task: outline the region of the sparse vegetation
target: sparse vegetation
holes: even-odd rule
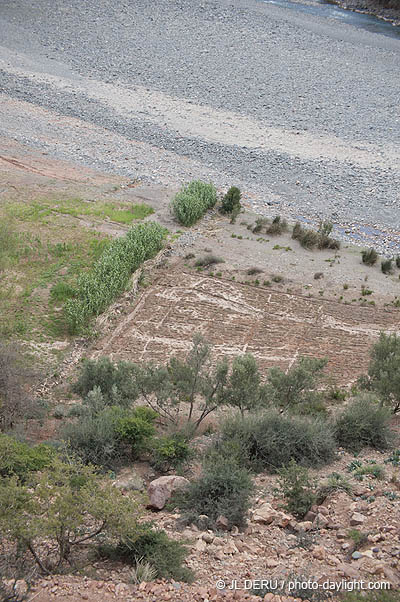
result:
[[[350,496],[352,492],[352,487],[350,483],[344,475],[334,472],[327,476],[326,480],[321,483],[318,488],[317,493],[317,502],[321,504],[329,495],[337,491],[344,491]]]

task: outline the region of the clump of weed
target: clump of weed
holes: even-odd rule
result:
[[[370,249],[365,250],[361,251],[362,261],[365,265],[372,266],[377,262],[378,256],[378,255],[375,249],[371,247]]]
[[[198,259],[195,263],[195,266],[198,267],[207,268],[212,266],[213,265],[219,264],[224,262],[225,261],[221,258],[211,254],[210,254]]]
[[[271,224],[266,227],[266,233],[270,235],[280,235],[287,231],[288,227],[287,221],[285,219],[278,215],[278,216],[274,217]]]
[[[387,275],[392,273],[393,271],[393,263],[392,259],[385,259],[387,260],[382,260],[381,265],[381,272]]]
[[[251,267],[253,268],[249,268],[246,273],[248,274],[246,275],[256,275],[262,273],[263,271],[262,269],[255,267]]]

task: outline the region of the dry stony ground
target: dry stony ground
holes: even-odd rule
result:
[[[101,335],[93,343],[77,342],[66,358],[57,381],[49,379],[44,388],[55,403],[61,401],[75,365],[81,355],[109,355],[132,359],[157,359],[184,352],[189,346],[192,334],[198,329],[214,343],[216,354],[233,354],[247,350],[255,354],[263,369],[271,365],[288,366],[299,354],[326,355],[329,359],[328,370],[341,385],[347,384],[366,368],[369,347],[381,329],[394,332],[399,330],[399,311],[393,304],[400,288],[397,270],[392,276],[384,276],[378,267],[368,268],[361,264],[359,249],[345,245],[337,252],[304,250],[287,235],[275,238],[251,234],[246,225],[255,223],[256,215],[247,208],[234,226],[216,212],[190,231],[180,231],[168,212],[167,202],[175,190],[145,186],[129,189],[127,179],[103,180],[96,172],[66,171],[68,165],[23,153],[20,147],[9,148],[2,156],[20,162],[3,161],[3,180],[7,195],[13,185],[38,186],[55,186],[61,195],[67,184],[60,184],[60,174],[92,188],[100,198],[107,194],[146,201],[155,208],[155,217],[176,233],[175,241],[145,270],[141,283],[121,298],[98,322]],[[187,563],[197,573],[194,585],[163,582],[130,586],[128,568],[95,561],[86,576],[54,576],[36,582],[28,600],[43,602],[57,599],[73,602],[84,600],[203,601],[251,599],[249,591],[218,591],[215,584],[221,578],[229,585],[234,578],[241,587],[255,579],[289,580],[301,575],[322,583],[328,579],[337,583],[345,579],[375,582],[388,581],[395,590],[400,587],[400,545],[399,468],[389,464],[385,465],[385,478],[379,482],[369,477],[358,483],[346,470],[353,457],[341,451],[335,463],[312,474],[321,480],[334,471],[345,473],[353,484],[353,494],[337,493],[332,495],[301,525],[281,508],[282,501],[273,493],[277,478],[265,474],[258,476],[247,528],[244,532],[202,532],[193,528],[179,529],[176,514],[167,512],[151,513],[151,517],[172,536],[187,542],[190,549]],[[367,534],[360,558],[352,558],[353,545],[348,533],[351,527]],[[210,252],[225,260],[210,270],[199,272],[194,265],[196,260]],[[366,450],[357,459],[377,461],[381,465],[389,455]],[[147,466],[135,466],[147,483],[155,476]],[[281,590],[279,596],[267,595],[265,600],[275,602],[289,600]],[[38,438],[49,438],[50,421],[37,434]],[[362,284],[372,290],[365,303],[360,293]],[[262,270],[258,275],[248,276],[247,269],[255,266]],[[314,281],[315,272],[322,272],[324,276]],[[274,282],[273,275],[282,275],[282,281]],[[109,233],[115,224],[108,222]]]

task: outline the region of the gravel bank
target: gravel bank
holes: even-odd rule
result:
[[[400,230],[399,199],[400,179],[400,114],[397,101],[400,95],[400,41],[362,31],[347,25],[252,1],[221,1],[167,0],[157,3],[102,0],[70,1],[67,8],[61,0],[37,0],[34,10],[27,0],[4,0],[0,13],[0,34],[4,46],[0,53],[0,87],[9,97],[32,104],[32,112],[26,111],[22,121],[9,120],[6,108],[1,114],[0,132],[71,160],[78,147],[79,161],[130,176],[175,184],[188,177],[217,177],[221,187],[237,181],[262,209],[272,207],[292,217],[302,216],[315,220],[321,215],[347,227],[351,223],[375,226],[397,242]],[[59,142],[51,141],[45,117],[38,126],[35,108],[43,107],[53,116],[67,116],[88,125],[88,132],[77,124],[73,138],[70,129],[58,130]],[[120,153],[124,140],[128,149],[133,141],[153,150],[133,164]],[[150,99],[143,96],[143,107],[126,97],[140,89],[154,93]],[[92,127],[103,129],[106,140],[102,147],[91,142]],[[96,92],[96,83],[108,86],[103,97]],[[190,169],[182,169],[182,162],[190,163]],[[257,141],[254,133],[258,127],[261,134]],[[184,113],[186,122],[177,118]]]

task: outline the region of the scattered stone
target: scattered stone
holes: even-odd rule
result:
[[[361,514],[357,512],[356,512],[354,513],[353,513],[350,519],[350,524],[351,526],[355,526],[362,525],[365,521],[365,517]]]

